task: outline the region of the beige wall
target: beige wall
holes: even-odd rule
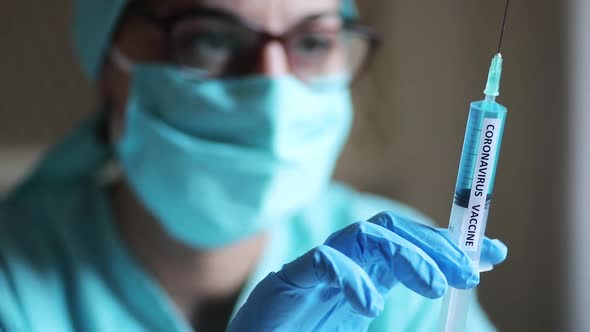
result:
[[[427,212],[444,226],[447,222],[469,101],[480,98],[489,62],[495,49],[504,1],[480,0],[431,1],[419,0],[374,0],[361,3],[365,17],[383,32],[386,43],[370,73],[356,88],[358,105],[357,120],[352,139],[339,167],[338,176],[363,190],[372,191],[408,202]],[[502,331],[559,331],[560,264],[564,252],[561,243],[561,177],[565,106],[562,89],[563,45],[560,40],[564,34],[561,1],[538,0],[533,2],[515,1],[505,43],[506,72],[501,100],[510,110],[488,231],[506,242],[511,249],[508,263],[483,277],[480,293],[483,304]],[[19,151],[20,144],[45,145],[85,115],[96,108],[90,84],[83,81],[70,52],[68,32],[68,0],[42,1],[20,0],[7,3],[0,12],[0,73],[0,163],[6,165],[11,155],[1,148],[8,146]]]
[[[443,225],[447,224],[469,102],[481,97],[489,62],[496,49],[504,1],[474,0],[443,1],[400,0],[396,1],[366,1],[362,3],[367,20],[375,22],[385,34],[387,45],[379,57],[370,77],[358,87],[359,119],[352,143],[343,160],[340,174],[362,188],[404,200],[427,212]],[[562,236],[565,221],[560,197],[564,194],[562,179],[564,152],[564,122],[567,112],[563,95],[564,45],[565,34],[562,14],[565,3],[551,0],[513,1],[504,49],[505,73],[500,101],[510,109],[496,184],[496,190],[488,225],[488,234],[501,238],[510,246],[508,263],[482,278],[480,289],[481,301],[502,331],[562,331],[559,311],[562,291],[563,256],[566,251]]]
[[[82,80],[79,69],[75,66],[70,44],[69,29],[70,23],[69,14],[70,0],[41,1],[20,0],[6,2],[0,11],[0,94],[2,98],[0,105],[0,143],[45,143],[53,139],[85,114],[94,109],[89,84]]]

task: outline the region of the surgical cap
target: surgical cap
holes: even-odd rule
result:
[[[104,55],[109,46],[111,39],[111,35],[128,0],[74,0],[74,9],[73,38],[74,48],[82,68],[87,77],[93,81],[97,80]],[[354,0],[342,0],[342,15],[346,17],[355,17],[357,12]]]

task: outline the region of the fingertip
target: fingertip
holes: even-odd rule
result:
[[[384,308],[384,303],[381,297],[379,300],[375,299],[373,299],[375,300],[367,305],[369,306],[358,306],[354,305],[354,302],[350,302],[354,310],[361,315],[370,318],[375,318],[379,316],[383,312]]]
[[[376,295],[373,299],[368,308],[367,307],[368,310],[365,315],[368,317],[375,318],[379,316],[383,311],[385,305],[383,297],[379,294],[376,294]]]
[[[438,278],[434,279],[431,285],[431,292],[430,296],[427,296],[428,298],[435,299],[441,298],[445,294],[448,287],[448,283],[446,279],[444,278]]]
[[[482,260],[488,262],[493,265],[499,264],[506,260],[508,253],[508,247],[501,241],[497,239],[489,240],[486,250],[482,252]]]
[[[410,247],[400,247],[398,250],[400,254],[396,259],[394,263],[396,267],[395,273],[399,281],[405,286],[411,290],[425,297],[433,299],[443,296],[449,284],[444,273],[434,261],[425,253],[420,248],[408,246]]]
[[[479,267],[479,274],[492,271],[494,269],[494,265],[487,262],[481,261]]]
[[[492,241],[497,250],[497,257],[503,261],[507,258],[508,252],[508,247],[501,241],[497,239],[492,240]]]
[[[472,289],[476,287],[480,282],[480,275],[478,271],[474,271],[474,272],[466,281],[466,289]]]
[[[477,286],[480,282],[480,277],[479,270],[478,266],[475,266],[472,260],[468,256],[468,262],[462,267],[462,271],[461,278],[456,284],[452,284],[453,288],[464,289],[471,289]]]
[[[357,312],[364,316],[371,317],[373,318],[379,316],[384,309],[384,299],[367,276],[366,278],[362,274],[343,281],[343,286],[344,294],[348,302]]]

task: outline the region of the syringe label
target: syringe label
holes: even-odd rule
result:
[[[484,118],[483,125],[478,150],[468,207],[463,218],[463,227],[460,240],[460,248],[465,251],[478,251],[481,242],[482,230],[484,226],[486,212],[485,207],[495,168],[496,157],[502,124],[500,119]]]

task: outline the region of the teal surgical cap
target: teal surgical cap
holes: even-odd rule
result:
[[[347,18],[354,18],[358,17],[358,11],[356,5],[355,0],[342,0],[342,5],[341,10],[342,16],[343,16]]]
[[[130,0],[74,0],[74,10],[73,37],[74,49],[78,57],[81,66],[85,74],[93,81],[97,81],[104,55],[109,46],[112,33],[126,4]],[[356,17],[357,12],[354,0],[342,0],[342,15],[349,18]]]

